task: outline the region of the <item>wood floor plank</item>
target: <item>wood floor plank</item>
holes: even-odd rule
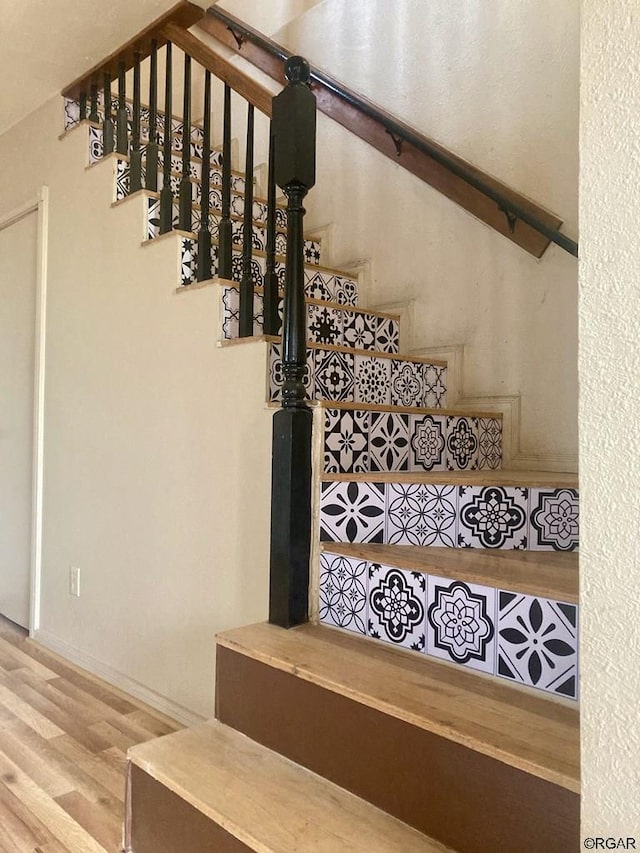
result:
[[[0,853],[117,853],[121,850],[127,747],[181,729],[180,724],[51,653],[29,640],[24,630],[0,616]]]

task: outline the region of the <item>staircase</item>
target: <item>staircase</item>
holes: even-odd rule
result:
[[[268,623],[235,628],[217,637],[216,719],[136,747],[129,752],[125,849],[138,853],[233,851],[458,851],[462,853],[563,853],[578,849],[579,794],[578,639],[578,499],[576,475],[502,470],[502,418],[495,413],[447,408],[447,363],[400,352],[399,317],[360,305],[357,276],[329,266],[320,240],[310,237],[304,241],[304,280],[307,344],[306,395],[313,409],[313,454],[310,622],[288,631]],[[202,201],[203,127],[172,118],[171,193],[178,200],[187,145],[193,231],[181,230],[177,202],[169,235],[161,235],[160,192],[138,189],[146,214],[139,230],[147,246],[177,234],[176,289],[181,295],[205,286],[218,290],[215,333],[222,348],[266,344],[265,406],[278,407],[285,378],[281,338],[264,332],[268,268],[268,199],[253,195],[250,272],[253,289],[253,335],[240,338],[241,289],[246,273],[243,245],[248,174],[231,171],[232,268],[230,278],[217,277],[224,159],[221,151],[211,151],[208,205]],[[88,164],[113,163],[113,204],[123,204],[131,195],[131,157],[103,151],[103,106],[99,98],[93,122],[81,118],[79,100],[65,99],[65,132],[87,134]],[[282,318],[286,243],[285,204],[275,209],[275,273],[280,285],[277,311]],[[205,209],[211,234],[211,279],[197,281],[199,235]],[[142,107],[140,137],[143,160],[148,143],[148,110]],[[168,119],[159,113],[157,143],[162,147]]]

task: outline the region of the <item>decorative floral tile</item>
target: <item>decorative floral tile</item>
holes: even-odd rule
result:
[[[578,491],[569,488],[551,489],[531,488],[530,493],[530,534],[529,549],[534,550],[549,550],[570,551],[578,549],[579,539],[579,514]]]
[[[427,654],[440,659],[456,663],[491,674],[495,673],[495,620],[496,590],[482,585],[471,584],[429,575],[428,582],[427,611],[428,616],[427,631]]]
[[[115,183],[115,200],[120,201],[129,195],[130,189],[130,170],[129,163],[124,160],[118,159],[116,164]]]
[[[475,470],[478,466],[478,419],[471,417],[460,417],[448,416],[446,422],[446,463],[448,470]]]
[[[102,158],[103,154],[103,147],[102,128],[98,128],[90,125],[88,129],[89,149],[89,166]]]
[[[578,687],[577,667],[578,663],[578,615],[576,605],[500,590],[498,594],[498,626],[497,675],[533,687],[573,699],[577,699]]]
[[[424,395],[422,405],[427,408],[446,408],[446,366],[439,366],[423,363],[423,387]]]
[[[370,412],[361,410],[325,409],[324,457],[324,472],[329,473],[341,473],[364,472],[369,470],[368,436]]]
[[[375,348],[378,351],[395,354],[399,352],[399,324],[397,320],[391,318],[377,317],[376,342]]]
[[[344,322],[344,345],[362,350],[375,350],[376,317],[365,313],[355,312],[344,312],[345,317]]]
[[[495,418],[480,418],[478,421],[478,468],[496,470],[501,468],[502,460],[502,420]]]
[[[366,593],[367,577],[367,562],[322,552],[320,561],[319,615],[321,622],[364,635],[367,633],[367,597]]]
[[[309,270],[305,269],[304,275],[305,279],[305,294],[307,298],[312,298],[325,301],[333,301],[333,291],[330,285],[329,276],[325,276],[322,272],[317,272],[313,273]]]
[[[370,415],[369,448],[371,471],[408,471],[409,437],[409,416],[401,413],[383,412],[372,411]]]
[[[353,307],[357,306],[358,300],[358,288],[357,281],[346,277],[338,276],[334,276],[333,299],[336,303]]]
[[[153,239],[160,235],[160,201],[158,198],[148,197],[147,202],[147,239]]]
[[[343,345],[343,311],[311,303],[307,303],[306,307],[307,315],[307,332],[309,340],[319,344],[332,345]]]
[[[377,483],[335,481],[321,483],[320,525],[320,541],[360,542],[382,542],[384,534],[385,501],[383,484]]]
[[[281,392],[284,381],[284,374],[282,360],[282,351],[280,343],[271,343],[269,350],[269,398],[270,402],[279,402],[281,399]],[[313,398],[314,384],[312,355],[311,351],[307,350],[307,366],[305,371],[304,382],[307,393],[307,398]]]
[[[222,290],[222,337],[226,340],[238,338],[239,333],[239,291],[235,288],[225,286]]]
[[[432,471],[445,469],[445,450],[446,420],[444,416],[425,415],[410,415],[410,440],[409,469],[413,471]]]
[[[354,359],[352,354],[337,351],[317,349],[314,353],[315,375],[315,395],[317,399],[340,401],[353,401],[354,385]]]
[[[356,402],[369,403],[381,405],[388,405],[390,401],[390,383],[391,359],[355,355],[355,394],[354,398]]]
[[[80,101],[68,98],[64,98],[63,102],[64,108],[64,128],[67,130],[72,127],[80,121],[79,108],[79,102]]]
[[[276,228],[286,230],[287,226],[287,217],[286,208],[280,207],[276,207]],[[265,214],[262,219],[266,219],[266,205],[265,207]]]
[[[196,244],[194,240],[187,238],[181,238],[181,285],[183,286],[192,283],[196,280],[197,254]]]
[[[458,486],[459,498],[459,520],[458,543],[459,547],[471,547],[526,550],[528,546],[527,532],[528,508],[528,488],[493,486],[479,487]]]
[[[407,544],[425,546],[455,547],[457,535],[457,504],[458,498],[455,486],[449,485],[389,483],[387,487],[387,502],[386,543],[391,544]]]
[[[390,401],[392,405],[408,407],[422,406],[423,395],[422,364],[409,361],[391,359],[391,378]]]
[[[263,287],[263,258],[252,257],[250,264],[251,276],[254,287]],[[233,252],[232,257],[232,279],[240,283],[243,277],[243,268],[244,264],[242,256],[240,252]]]
[[[368,633],[371,637],[416,651],[423,652],[425,648],[425,615],[426,577],[419,573],[373,563],[368,566]]]
[[[320,263],[320,242],[316,240],[305,240],[304,247],[305,262],[310,264],[317,265]]]
[[[275,251],[277,255],[286,255],[286,235],[282,232],[276,232],[275,239]]]

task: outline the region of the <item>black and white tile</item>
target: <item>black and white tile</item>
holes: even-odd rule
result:
[[[319,604],[319,617],[321,622],[363,635],[367,633],[367,562],[323,552],[320,561]]]
[[[436,471],[445,469],[446,427],[446,420],[444,416],[423,415],[410,415],[410,440],[409,469],[413,471]]]
[[[478,468],[482,470],[487,469],[496,470],[501,468],[502,462],[502,423],[501,419],[493,418],[478,418]]]
[[[324,457],[324,472],[329,473],[339,473],[366,472],[370,470],[368,443],[370,413],[368,411],[333,409],[327,408],[325,412]]]
[[[391,376],[390,399],[391,404],[406,407],[421,407],[424,396],[422,371],[423,366],[421,363],[391,359]]]
[[[89,165],[99,161],[103,156],[104,150],[102,128],[98,128],[90,125],[88,128],[89,160]]]
[[[494,588],[433,576],[428,577],[427,612],[428,616],[427,633],[427,655],[491,674],[495,673],[495,612],[496,592]]]
[[[64,120],[64,129],[67,130],[76,125],[80,120],[79,102],[80,101],[68,98],[63,98]]]
[[[398,568],[371,563],[368,569],[368,633],[371,637],[418,652],[423,652],[426,644],[425,625],[426,578],[423,574]]]
[[[409,443],[409,416],[401,413],[371,411],[370,416],[369,445],[371,471],[408,471]]]
[[[446,461],[448,470],[475,470],[478,466],[478,418],[448,416],[446,422]]]
[[[320,540],[340,542],[383,542],[385,509],[384,485],[379,483],[334,481],[321,483],[320,519]]]
[[[189,238],[182,237],[181,240],[181,286],[185,286],[196,281],[197,273],[197,245],[195,241]]]
[[[343,276],[337,275],[333,277],[333,301],[342,305],[357,306],[358,300],[358,289],[357,282],[353,279]]]
[[[239,334],[239,292],[236,288],[224,287],[221,289],[222,311],[221,309],[222,330],[222,335],[223,339],[228,340],[237,338]]]
[[[282,360],[282,351],[281,344],[272,342],[269,346],[269,402],[280,402],[282,395],[282,386],[284,383],[284,374]],[[312,399],[314,395],[314,378],[312,366],[312,354],[310,350],[307,350],[307,364],[303,381],[306,389],[308,399]]]
[[[508,591],[500,590],[498,594],[497,643],[497,661],[496,674],[507,679],[565,697],[576,699],[578,694],[578,613],[575,605]]]
[[[315,272],[305,269],[304,275],[305,279],[305,293],[306,297],[325,301],[333,301],[333,293],[330,287],[330,278],[321,272]]]
[[[358,312],[345,312],[344,333],[344,345],[358,349],[365,350],[375,350],[376,336],[377,317],[369,314]]]
[[[441,366],[423,363],[423,391],[424,393],[422,405],[426,408],[446,408],[446,366]]]
[[[480,487],[458,486],[459,516],[458,547],[513,549],[527,550],[528,545],[528,488],[495,486]]]
[[[160,235],[160,202],[159,198],[153,197],[147,197],[147,226],[146,239],[154,239]]]
[[[350,353],[346,353],[334,350],[328,350],[316,349],[314,353],[315,379],[315,397],[319,399],[330,400],[338,402],[353,402],[354,386],[354,356]]]
[[[115,183],[115,200],[120,201],[127,197],[130,192],[130,169],[128,161],[120,159],[116,160]]]
[[[376,335],[376,349],[381,352],[395,354],[399,352],[399,324],[396,319],[378,316],[377,320]]]
[[[305,263],[315,265],[319,265],[320,261],[320,254],[321,246],[320,241],[306,239],[304,246],[304,253]]]
[[[418,483],[386,483],[386,498],[387,512],[385,541],[389,544],[403,544],[425,546],[455,547],[457,538],[457,492],[455,486]]]
[[[307,330],[308,340],[319,344],[339,346],[343,344],[343,325],[344,313],[340,310],[307,302],[306,308],[307,316]]]
[[[390,389],[391,359],[355,355],[355,383],[354,398],[355,402],[367,403],[387,406],[390,402]]]
[[[534,550],[548,550],[571,551],[578,549],[579,525],[579,513],[578,494],[576,490],[567,488],[555,489],[531,488],[530,493],[530,534],[529,549]]]

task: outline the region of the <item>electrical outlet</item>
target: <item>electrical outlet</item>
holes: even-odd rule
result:
[[[72,566],[70,566],[69,575],[69,594],[73,596],[80,597],[80,568]]]

